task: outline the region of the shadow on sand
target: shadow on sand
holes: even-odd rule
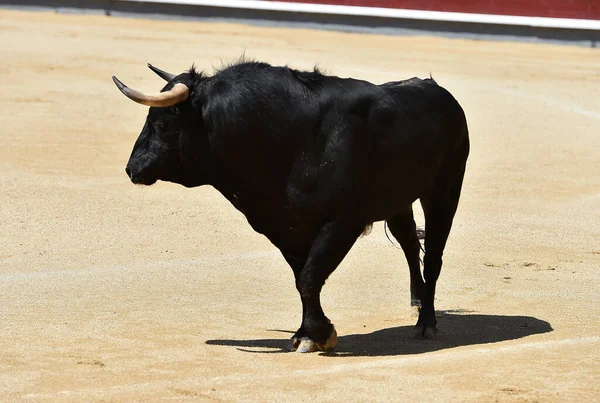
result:
[[[402,326],[388,328],[365,334],[340,335],[335,353],[329,355],[342,356],[385,356],[417,354],[441,350],[461,346],[492,343],[522,338],[527,336],[549,332],[553,330],[549,323],[533,317],[471,314],[459,314],[447,311],[437,312],[438,326],[439,330],[435,341],[418,339],[414,337],[414,326]],[[207,340],[206,344],[237,347],[238,350],[255,353],[278,353],[287,352],[290,343],[289,339],[272,339],[240,340]],[[291,335],[294,331],[280,330],[273,330],[276,332],[287,333]]]

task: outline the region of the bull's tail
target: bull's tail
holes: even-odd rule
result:
[[[420,244],[421,251],[425,254],[425,248],[424,250],[423,242],[425,239],[425,228],[423,227],[417,227],[416,230],[416,234]],[[384,228],[385,234],[390,243],[400,249],[393,241],[389,235],[387,228],[387,221],[385,221],[384,224]]]

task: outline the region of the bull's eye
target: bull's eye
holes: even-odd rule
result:
[[[164,131],[165,127],[165,123],[162,121],[157,121],[154,125],[155,132],[157,132],[159,133]]]

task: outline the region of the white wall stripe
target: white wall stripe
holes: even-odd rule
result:
[[[600,20],[515,16],[484,14],[416,10],[336,5],[301,3],[292,3],[277,1],[243,0],[120,0],[124,2],[139,3],[173,4],[178,5],[207,6],[213,7],[273,11],[296,12],[318,14],[375,17],[454,22],[525,26],[541,28],[554,28],[592,30],[600,30]]]

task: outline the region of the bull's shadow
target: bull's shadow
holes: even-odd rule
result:
[[[522,338],[527,336],[549,332],[553,330],[549,323],[533,317],[473,314],[459,314],[446,311],[437,313],[438,325],[439,332],[435,341],[417,339],[414,335],[414,326],[403,326],[387,328],[364,334],[340,335],[334,356],[384,356],[417,354],[463,346],[492,343]],[[208,340],[206,344],[237,347],[238,350],[257,353],[277,353],[286,352],[290,342],[288,338],[278,338],[276,339],[237,340]],[[291,337],[290,331],[277,330],[277,332],[288,333]]]

